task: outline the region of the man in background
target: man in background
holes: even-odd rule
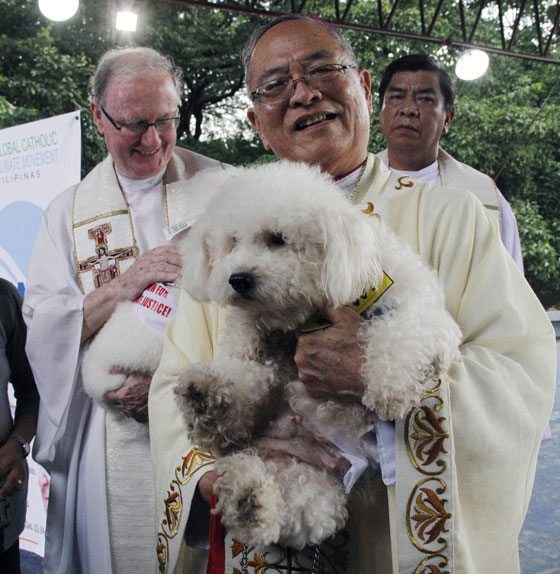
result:
[[[440,139],[448,133],[456,113],[454,104],[455,88],[452,78],[437,62],[433,57],[423,54],[410,54],[394,61],[387,66],[383,73],[378,92],[381,130],[387,141],[387,149],[377,154],[391,170],[437,186],[454,187],[468,190],[475,194],[499,225],[502,240],[506,248],[521,269],[523,265],[517,222],[509,204],[490,177],[455,159],[440,147]]]

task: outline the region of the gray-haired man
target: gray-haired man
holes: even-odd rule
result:
[[[184,183],[201,169],[216,167],[219,163],[175,146],[182,81],[167,58],[148,48],[113,49],[102,57],[92,81],[91,107],[95,124],[105,140],[110,155],[79,184],[61,194],[47,207],[30,268],[25,310],[29,331],[27,348],[41,396],[41,408],[34,456],[52,474],[47,524],[44,573],[88,573],[147,572],[156,567],[152,535],[154,506],[147,423],[147,396],[152,374],[129,371],[121,388],[105,393],[103,403],[95,402],[84,393],[80,371],[82,357],[91,337],[105,324],[119,302],[136,300],[148,286],[158,282],[174,282],[181,274],[181,261],[177,248],[167,245],[163,228],[174,224],[174,204],[189,185]]]

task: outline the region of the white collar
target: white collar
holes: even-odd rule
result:
[[[145,179],[131,179],[116,173],[118,180],[124,192],[134,194],[146,191],[158,185],[162,182],[165,171],[165,167],[162,171],[155,175]]]
[[[351,198],[362,176],[365,169],[366,163],[364,163],[345,176],[335,181],[335,183],[343,193],[347,199]]]
[[[436,158],[434,162],[425,167],[420,170],[410,171],[412,170],[405,170],[395,169],[390,166],[388,166],[390,170],[403,175],[407,175],[419,180],[430,183],[433,185],[439,185],[439,164]]]

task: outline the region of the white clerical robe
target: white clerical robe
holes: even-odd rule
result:
[[[436,398],[446,403],[442,410],[427,401],[421,429],[411,414],[396,423],[397,477],[395,486],[384,487],[379,477],[370,485],[371,496],[350,501],[349,547],[341,550],[349,561],[346,568],[337,565],[326,571],[358,574],[403,574],[430,570],[460,574],[514,574],[519,572],[517,540],[530,499],[539,446],[553,403],[556,355],[553,329],[542,306],[507,253],[481,204],[465,191],[435,188],[389,172],[377,157],[370,155],[354,199],[357,203],[371,202],[384,219],[436,272],[444,288],[447,308],[464,333],[460,357]],[[149,400],[151,449],[156,475],[156,523],[160,572],[203,574],[206,558],[203,549],[187,548],[183,541],[186,526],[188,542],[196,540],[196,522],[204,522],[191,505],[199,478],[212,467],[212,459],[191,444],[172,392],[178,377],[188,362],[208,362],[220,353],[220,333],[225,311],[196,303],[183,292],[177,314],[168,327],[161,363],[152,383]],[[269,559],[251,550],[249,559],[257,562]],[[226,546],[226,561],[240,548]]]
[[[454,187],[467,190],[475,194],[489,212],[494,215],[500,225],[500,235],[507,250],[519,267],[523,271],[523,262],[517,222],[510,205],[500,191],[491,177],[456,159],[444,150],[439,147],[436,162],[435,177],[430,173],[407,171],[395,170],[402,174],[407,174],[421,181],[426,181],[434,185],[446,187]],[[388,162],[387,149],[377,154],[387,166]]]
[[[112,452],[106,453],[106,411],[84,393],[80,375],[80,365],[85,346],[80,343],[82,326],[84,295],[80,289],[73,255],[72,230],[72,216],[75,185],[57,197],[45,212],[30,266],[24,309],[28,330],[27,351],[41,397],[41,404],[34,456],[51,474],[51,486],[47,522],[44,567],[45,574],[112,574],[114,567],[112,563],[106,482],[112,475],[106,467],[107,460],[119,462]],[[131,191],[127,197],[136,234],[136,244],[140,254],[165,242],[163,231],[165,224],[161,197],[146,196],[144,206],[142,194]],[[220,166],[218,162],[176,147],[165,178],[168,184],[187,180],[200,170]],[[91,171],[80,185],[100,189],[106,184],[118,186],[111,157]],[[140,479],[136,468],[130,467],[130,483],[122,485],[128,496],[137,496],[139,504],[144,506],[143,524],[153,523],[153,516],[135,485]],[[152,571],[155,558],[139,570],[132,565],[131,571]],[[131,523],[127,534],[132,541],[135,536],[136,524]],[[138,425],[138,433],[147,433],[146,425]],[[145,467],[147,463],[139,458],[138,465]]]

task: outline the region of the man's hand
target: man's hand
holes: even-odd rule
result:
[[[121,387],[114,391],[109,391],[105,394],[105,398],[116,408],[126,416],[132,418],[138,422],[145,423],[148,421],[148,395],[152,377],[150,375],[139,373],[123,373],[127,375],[125,381]],[[110,370],[113,373],[123,372],[115,368]]]
[[[360,336],[363,320],[357,313],[345,306],[335,309],[325,308],[321,314],[332,323],[332,327],[309,333],[299,334],[294,358],[300,379],[305,385],[310,396],[319,399],[330,399],[360,401],[364,391],[364,387],[361,377],[361,371],[365,358]]]
[[[180,253],[178,249],[175,245],[165,245],[150,250],[138,257],[134,263],[125,273],[114,279],[115,285],[126,294],[125,300],[134,300],[148,287],[153,284],[159,282],[174,282],[180,278],[182,261]]]
[[[291,457],[314,467],[336,473],[344,471],[347,465],[347,461],[343,456],[338,448],[329,441],[316,436],[312,429],[306,428],[305,421],[299,416],[291,412],[286,412],[270,423],[268,429],[264,431],[264,436],[256,440],[254,444],[261,456],[266,459]]]
[[[175,282],[181,277],[182,258],[176,245],[165,245],[153,249],[141,255],[128,270],[108,283],[89,293],[84,298],[82,331],[81,340],[85,341],[101,328],[110,317],[119,303],[125,301],[132,301],[142,294],[145,289],[156,282]]]
[[[218,476],[216,471],[212,470],[204,474],[200,479],[197,486],[200,494],[204,500],[208,505],[211,505],[211,499],[213,494],[213,490],[214,484]]]
[[[22,454],[22,448],[20,444],[14,440],[8,439],[5,444],[0,447],[0,500],[4,500],[7,497],[21,490],[25,477],[24,460]]]

